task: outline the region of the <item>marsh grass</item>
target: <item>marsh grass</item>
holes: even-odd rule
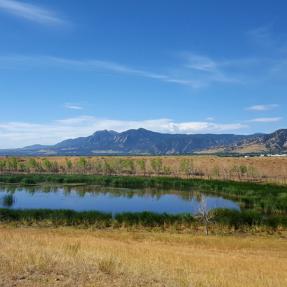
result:
[[[192,231],[203,226],[201,220],[189,214],[173,214],[146,212],[126,212],[115,214],[92,211],[78,212],[70,210],[57,210],[35,209],[26,210],[0,209],[0,222],[31,226],[48,226],[52,227],[75,226],[86,228],[108,229],[131,228],[135,228],[168,230],[172,229],[177,230],[188,230]],[[213,233],[221,233],[228,228],[229,231],[244,230],[248,233],[256,227],[263,229],[267,228],[271,231],[286,229],[287,225],[287,220],[286,216],[278,215],[267,215],[254,211],[247,210],[241,211],[226,209],[216,209],[212,211],[212,222],[213,226],[211,229]]]

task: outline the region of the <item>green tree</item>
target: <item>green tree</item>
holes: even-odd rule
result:
[[[140,170],[143,174],[145,177],[146,173],[146,161],[144,159],[140,159],[136,161],[136,163],[138,166]]]
[[[134,161],[130,159],[125,159],[127,160],[123,160],[122,163],[122,167],[125,173],[132,174],[136,173],[135,172],[135,168]]]
[[[27,163],[27,165],[28,169],[33,171],[36,172],[41,172],[43,170],[40,162],[37,161],[33,158],[31,158]]]
[[[27,167],[24,163],[20,162],[18,168],[19,171],[22,172],[27,172],[28,171]]]
[[[163,168],[162,160],[159,158],[153,158],[151,161],[151,166],[153,170],[154,173],[158,175],[162,172],[162,166]]]
[[[94,164],[94,169],[97,175],[98,174],[102,174],[103,172],[103,166],[101,162],[102,161],[97,160]]]
[[[60,168],[59,169],[59,165],[57,161],[54,161],[52,162],[51,171],[56,173],[59,172]]]
[[[53,165],[48,159],[44,159],[43,162],[44,169],[49,172],[51,172],[53,167]]]
[[[236,165],[232,167],[230,171],[231,177],[238,176],[240,179],[240,168]]]
[[[164,165],[163,170],[164,175],[171,175],[172,172],[170,167],[169,166],[165,166]]]
[[[212,170],[212,175],[216,177],[219,177],[220,175],[220,170],[218,166],[214,166]]]
[[[0,160],[0,170],[1,172],[5,171],[6,167],[6,160]]]
[[[243,175],[247,174],[248,169],[247,168],[247,167],[243,165],[242,164],[239,168],[241,176],[245,176]]]
[[[187,176],[188,176],[192,175],[193,171],[193,161],[188,159],[184,159],[180,161],[180,172],[186,175]]]
[[[104,163],[104,174],[107,175],[111,175],[113,173],[113,169],[111,165],[108,161],[105,160]]]
[[[66,169],[70,172],[72,170],[73,166],[73,164],[71,160],[70,159],[66,159]]]
[[[247,173],[247,175],[251,177],[252,178],[254,178],[258,176],[258,172],[257,172],[255,167],[253,166],[248,166]]]
[[[116,158],[110,161],[109,160],[110,165],[110,168],[117,174],[121,174],[123,172],[124,168],[124,162],[125,160],[120,159]]]
[[[18,162],[16,158],[14,156],[13,158],[9,158],[6,162],[6,167],[8,171],[15,171],[13,172],[17,171],[18,166]]]
[[[82,157],[78,160],[77,165],[78,169],[79,168],[81,172],[85,172],[87,168],[87,160],[83,157]]]

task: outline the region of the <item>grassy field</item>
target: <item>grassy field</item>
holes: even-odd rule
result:
[[[225,287],[229,286],[236,287],[248,286],[257,287],[280,287],[287,286],[287,240],[283,235],[270,237],[266,236],[246,236],[242,235],[226,236],[213,236],[205,237],[198,235],[155,232],[118,230],[114,231],[107,231],[83,230],[71,228],[17,228],[5,225],[0,225],[0,286],[99,286],[103,287],[124,286],[164,286]]]
[[[187,178],[199,178],[229,180],[270,182],[282,184],[287,184],[287,158],[261,157],[251,157],[249,158],[239,157],[197,156],[105,156],[83,157],[36,157],[32,158],[28,157],[24,157],[10,158],[0,157],[0,173],[14,172],[35,173],[44,172],[55,173],[68,173],[110,175],[124,175],[167,176]]]

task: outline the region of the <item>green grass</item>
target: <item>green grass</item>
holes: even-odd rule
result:
[[[90,211],[78,212],[71,210],[62,210],[40,209],[20,209],[16,210],[10,209],[0,209],[0,222],[15,222],[29,224],[44,222],[50,223],[54,226],[75,226],[80,225],[89,226],[94,225],[97,227],[107,227],[111,225],[112,218],[112,214],[95,211]]]
[[[93,226],[99,228],[107,228],[111,227],[115,228],[122,227],[132,227],[136,226],[145,227],[164,227],[179,226],[183,228],[189,228],[194,225],[198,226],[202,225],[200,220],[190,214],[173,214],[146,212],[126,212],[117,214],[113,217],[111,213],[107,213],[96,211],[88,211],[80,212],[69,210],[32,209],[0,209],[0,222],[5,223],[18,223],[27,225],[40,224],[45,224],[53,226],[83,226],[88,227]],[[217,209],[213,211],[214,215],[211,223],[219,226],[223,226],[235,229],[239,229],[242,227],[263,226],[275,229],[279,227],[287,227],[287,220],[286,216],[272,215],[267,216],[255,211],[241,211],[225,209]]]

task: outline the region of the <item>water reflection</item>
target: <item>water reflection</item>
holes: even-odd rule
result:
[[[147,189],[138,189],[116,188],[85,185],[79,186],[58,186],[48,185],[23,187],[8,185],[0,186],[0,199],[1,207],[20,208],[42,208],[84,210],[97,210],[116,213],[121,212],[128,211],[132,212],[143,211],[178,213],[186,212],[197,213],[202,194],[206,197],[208,208],[232,208],[239,209],[239,205],[231,200],[225,199],[219,196],[211,196],[195,190],[186,191]]]

